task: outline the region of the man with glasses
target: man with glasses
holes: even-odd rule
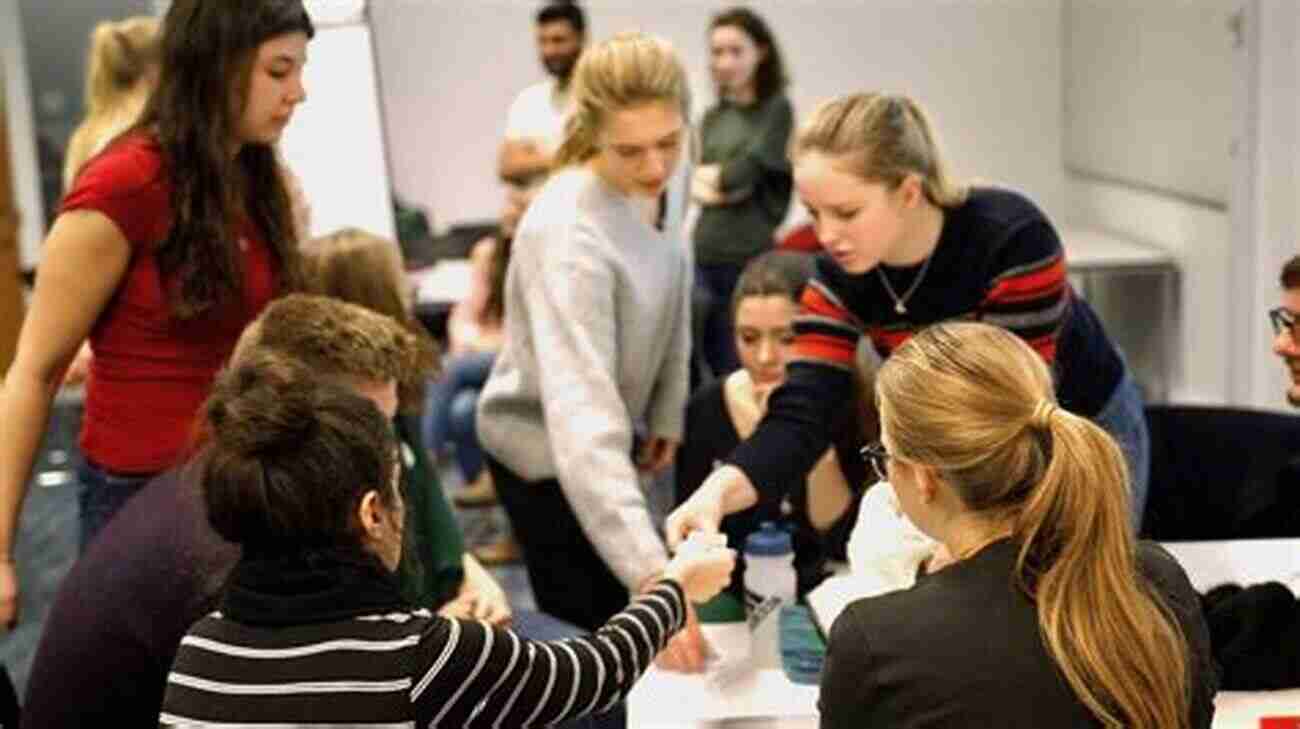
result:
[[[1297,329],[1297,322],[1300,318],[1300,255],[1290,259],[1282,268],[1280,278],[1282,293],[1280,306],[1269,311],[1269,316],[1274,330],[1273,352],[1282,359],[1290,378],[1290,383],[1286,395],[1288,401],[1292,406],[1300,407],[1300,329]]]

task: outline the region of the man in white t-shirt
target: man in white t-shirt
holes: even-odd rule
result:
[[[585,43],[586,18],[582,10],[575,2],[552,2],[547,3],[538,13],[536,35],[541,62],[551,78],[529,86],[519,93],[510,108],[499,158],[499,176],[508,183],[521,189],[531,186],[549,170],[554,155],[563,140],[565,118],[569,107],[568,82]]]

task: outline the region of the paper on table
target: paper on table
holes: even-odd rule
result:
[[[806,601],[813,612],[818,625],[827,637],[835,619],[852,601],[909,587],[913,584],[920,563],[933,552],[936,543],[918,530],[902,512],[892,486],[884,481],[871,487],[863,498],[858,519],[848,545],[849,573],[828,578],[807,594]]]
[[[794,685],[780,668],[764,668],[722,681],[713,680],[708,674],[682,674],[651,667],[632,690],[627,699],[629,727],[681,726],[703,721],[744,718],[773,717],[816,717],[817,686]],[[745,623],[702,624],[704,636],[721,661],[730,664],[733,658],[748,652],[748,629]]]

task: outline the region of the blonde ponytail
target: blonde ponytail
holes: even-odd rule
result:
[[[138,90],[138,81],[159,65],[161,53],[158,18],[139,16],[117,21],[104,21],[96,25],[91,34],[87,57],[83,120],[70,139],[65,157],[64,176],[65,189],[70,186],[76,174],[87,159],[99,151],[107,140],[130,125],[140,113],[146,99]]]
[[[914,100],[906,96],[877,93],[859,93],[838,98],[820,106],[796,135],[791,149],[795,158],[807,152],[817,152],[842,160],[846,169],[868,181],[896,186],[910,175],[919,176],[927,200],[940,207],[950,208],[962,205],[968,196],[968,187],[957,182],[950,174],[928,116]]]
[[[1014,580],[1036,605],[1043,644],[1076,695],[1106,728],[1121,729],[1187,729],[1189,708],[1188,651],[1177,620],[1139,572],[1136,543],[1129,522],[1127,465],[1119,448],[1109,435],[1091,422],[1061,409],[1055,402],[1050,374],[1044,362],[1022,339],[1003,329],[979,323],[950,323],[928,327],[896,350],[877,374],[877,396],[882,423],[896,456],[934,467],[955,490],[967,509],[998,525],[1007,525],[1020,550]]]
[[[689,88],[685,71],[675,53],[666,41],[640,32],[625,32],[590,47],[580,57],[570,82],[573,111],[566,123],[565,139],[557,151],[554,164],[556,168],[584,163],[598,152],[600,131],[612,113],[650,102],[666,102],[680,107],[684,119],[689,119]]]
[[[1056,408],[1042,432],[1050,443],[1051,455],[1044,473],[1015,521],[1013,534],[1021,545],[1016,578],[1025,593],[1035,597],[1043,641],[1075,693],[1105,727],[1112,729],[1185,729],[1189,695],[1186,640],[1174,616],[1145,580],[1137,579],[1136,546],[1129,521],[1127,465],[1118,446],[1106,432],[1086,419]]]

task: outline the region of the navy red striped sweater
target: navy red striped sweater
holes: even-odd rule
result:
[[[785,384],[772,395],[767,415],[755,433],[735,450],[731,459],[767,498],[777,496],[774,490],[803,476],[829,444],[829,410],[852,406],[854,355],[860,336],[869,336],[877,351],[885,358],[920,328],[948,320],[976,320],[999,325],[1020,335],[1053,366],[1059,404],[1075,413],[1090,417],[1099,413],[1124,375],[1124,364],[1089,304],[1075,296],[1069,284],[1062,243],[1046,216],[1025,196],[1007,189],[973,188],[965,205],[945,211],[944,227],[924,279],[906,303],[906,314],[895,313],[894,303],[875,270],[859,275],[847,273],[826,256],[818,257],[816,273],[803,293],[802,310],[795,323],[794,353]],[[908,291],[920,271],[921,264],[905,268],[881,267],[895,292]]]

